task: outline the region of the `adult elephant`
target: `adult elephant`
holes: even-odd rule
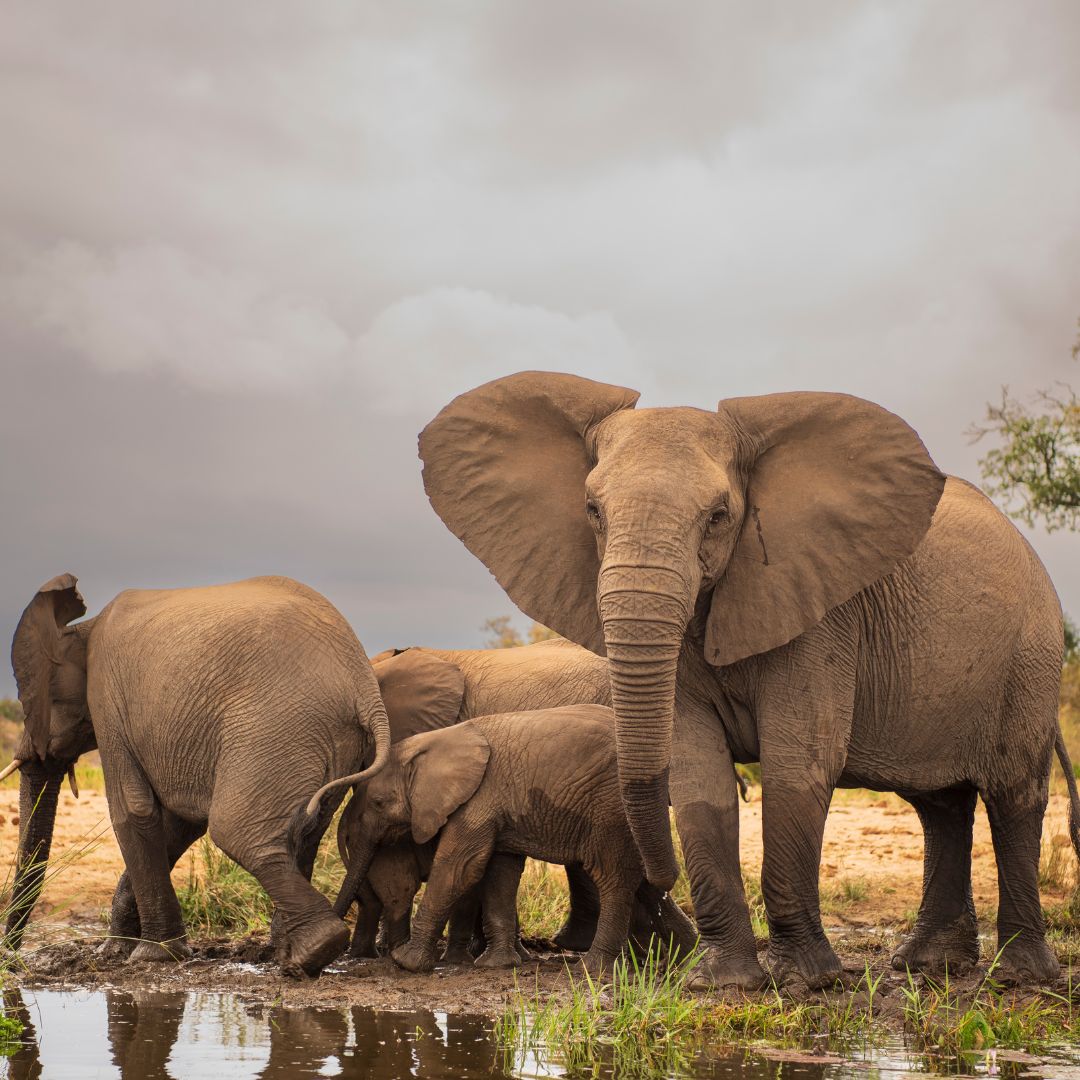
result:
[[[878,405],[842,394],[795,393],[723,400],[715,412],[686,408],[635,409],[638,393],[568,375],[531,372],[496,380],[454,399],[420,435],[425,487],[435,510],[528,615],[609,659],[623,801],[651,883],[669,889],[677,874],[667,812],[669,790],[706,952],[703,974],[714,983],[756,986],[762,981],[739,870],[737,795],[731,760],[762,762],[764,850],[762,885],[770,929],[768,963],[776,979],[796,969],[814,987],[830,983],[842,969],[822,929],[817,891],[821,842],[832,790],[838,785],[898,791],[918,810],[926,838],[923,899],[917,924],[893,962],[918,967],[979,956],[970,882],[971,829],[977,792],[987,804],[999,866],[998,930],[1005,970],[1043,980],[1057,973],[1056,959],[1046,944],[1037,883],[1040,834],[1054,744],[1066,762],[1055,713],[1063,643],[1060,606],[1042,565],[1016,530],[973,486],[941,475],[913,429]],[[1080,851],[1080,809],[1074,786],[1072,832]]]
[[[207,830],[216,844],[260,881],[275,904],[274,932],[280,961],[287,972],[315,974],[346,946],[349,931],[309,880],[318,843],[346,787],[378,772],[386,762],[390,744],[388,723],[376,681],[361,645],[342,615],[321,595],[289,578],[266,577],[206,588],[125,591],[91,619],[67,625],[87,612],[74,577],[65,573],[42,586],[24,611],[13,639],[12,660],[25,718],[25,733],[12,765],[20,774],[20,846],[7,923],[7,944],[17,949],[46,873],[60,783],[82,753],[100,748],[110,815],[126,868],[114,898],[109,947],[142,961],[190,956],[170,870],[187,848]],[[375,758],[367,771],[355,772],[373,746]],[[305,808],[311,790],[324,786]]]
[[[611,705],[607,662],[590,651],[562,638],[513,648],[470,650],[443,650],[424,648],[390,649],[371,657],[388,716],[392,744],[423,732],[436,731],[479,716],[582,704]],[[380,917],[387,950],[408,939],[413,899],[431,864],[432,846],[405,841],[379,849],[364,880],[353,886],[349,877],[338,899],[337,911],[343,915],[355,898],[361,903],[350,951],[356,957],[375,956]],[[567,866],[570,901],[569,918],[553,939],[560,948],[583,951],[591,946],[599,911],[599,896],[590,878],[579,865]],[[640,902],[635,909],[635,934],[646,941],[650,933],[675,941],[685,950],[694,937],[693,927],[671,899],[664,897],[655,908]],[[451,919],[446,958],[449,962],[472,962],[469,951],[475,907],[464,903]],[[338,845],[344,863],[349,864],[348,836],[363,805],[363,797],[349,803],[339,822]]]

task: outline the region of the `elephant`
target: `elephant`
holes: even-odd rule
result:
[[[364,876],[377,846],[410,837],[420,845],[438,836],[438,843],[426,889],[413,919],[410,938],[390,951],[393,961],[410,971],[428,971],[435,965],[437,942],[453,906],[484,879],[484,929],[488,949],[476,962],[481,966],[517,966],[516,919],[507,917],[526,856],[563,864],[580,863],[593,880],[599,893],[599,914],[594,939],[582,962],[593,973],[610,965],[627,939],[636,890],[643,880],[643,867],[623,811],[618,782],[612,711],[608,707],[586,704],[475,718],[452,727],[418,734],[392,746],[388,766],[367,783],[354,839],[350,876]],[[502,896],[491,897],[492,882]]]
[[[437,730],[476,716],[582,703],[611,704],[606,661],[593,653],[561,638],[513,648],[472,650],[390,649],[371,657],[389,719],[392,744],[424,731]],[[375,957],[380,916],[383,922],[383,943],[387,951],[408,938],[413,899],[429,872],[435,848],[406,840],[377,848],[366,877],[341,889],[335,910],[343,916],[355,898],[361,901],[349,954],[355,957]],[[567,866],[571,913],[553,941],[561,949],[587,951],[595,931],[599,903],[592,882],[580,866]],[[695,936],[694,928],[673,901],[665,896],[655,908],[640,902],[635,909],[635,936],[647,940],[651,933],[685,942]],[[472,962],[470,947],[476,913],[476,902],[463,902],[450,917],[445,958],[449,962]],[[338,847],[344,864],[349,865],[349,838],[364,804],[362,796],[349,802],[338,824]]]
[[[180,856],[206,831],[220,848],[259,880],[276,906],[272,934],[285,973],[316,975],[348,942],[348,929],[309,881],[318,844],[347,786],[377,774],[389,759],[389,725],[375,678],[360,642],[339,612],[319,593],[289,578],[270,576],[206,588],[123,591],[93,618],[68,626],[87,612],[73,575],[64,573],[43,585],[26,608],[16,629],[11,656],[26,722],[23,738],[9,770],[20,769],[20,844],[5,941],[17,950],[46,873],[60,783],[82,753],[99,748],[110,815],[126,867],[114,897],[107,950],[135,961],[189,957],[180,907],[168,875]],[[355,772],[373,749],[371,766]],[[306,797],[319,785],[324,787],[305,805]]]
[[[1002,976],[1050,981],[1059,968],[1046,939],[1037,881],[1040,838],[1054,748],[1069,778],[1073,843],[1080,855],[1080,802],[1056,716],[1064,632],[1060,604],[1041,562],[1016,529],[976,487],[940,472],[914,430],[885,408],[843,393],[792,392],[721,400],[715,412],[686,407],[636,409],[637,392],[565,374],[524,371],[483,385],[452,400],[419,435],[425,489],[436,512],[527,615],[608,659],[622,800],[650,882],[667,890],[678,876],[667,806],[673,805],[703,947],[700,981],[749,988],[763,985],[738,863],[738,803],[731,762],[761,762],[764,848],[762,888],[770,932],[766,964],[775,980],[797,975],[816,988],[833,982],[842,967],[821,926],[818,880],[824,822],[835,786],[896,791],[917,809],[925,836],[923,896],[917,922],[892,959],[895,967],[922,969],[977,960],[978,944],[969,873],[975,797],[986,803],[999,865],[998,935]]]

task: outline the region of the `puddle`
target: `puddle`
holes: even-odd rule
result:
[[[428,1011],[398,1012],[365,1008],[286,1007],[245,1000],[236,994],[163,991],[64,991],[4,990],[5,1011],[25,1023],[23,1040],[7,1060],[0,1058],[0,1075],[15,1080],[83,1080],[115,1078],[146,1080],[281,1080],[306,1077],[335,1077],[375,1080],[418,1078],[557,1077],[567,1075],[553,1052],[542,1060],[525,1053],[508,1062],[491,1037],[492,1022],[487,1018]],[[783,1060],[730,1049],[691,1061],[676,1077],[831,1080],[934,1075],[896,1044],[857,1062],[817,1061],[807,1054]],[[1036,1077],[1080,1080],[1080,1066],[1040,1059],[991,1061],[984,1054],[972,1059],[965,1071],[1007,1078]],[[610,1069],[589,1076],[614,1075]]]

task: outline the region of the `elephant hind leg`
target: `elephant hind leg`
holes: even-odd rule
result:
[[[1033,791],[1029,782],[1027,789],[983,794],[990,823],[998,870],[999,895],[997,929],[1000,958],[999,974],[1010,981],[1054,982],[1061,970],[1054,952],[1047,944],[1038,883],[1038,872],[1042,826],[1047,800],[1047,784],[1044,779],[1040,790]]]
[[[274,905],[272,933],[279,962],[285,974],[315,976],[328,964],[340,956],[349,943],[349,928],[334,913],[329,902],[309,881],[314,856],[304,852],[290,853],[285,836],[277,846],[270,846],[262,836],[250,836],[229,814],[219,819],[212,809],[209,825],[210,838],[230,857],[255,877],[265,889]],[[314,842],[316,848],[324,825]]]
[[[129,873],[126,868],[119,881],[112,900],[108,937],[98,951],[107,959],[126,958],[134,948],[141,935],[141,926],[134,889]],[[186,851],[206,832],[206,823],[193,823],[163,809],[162,816],[169,867],[173,868]]]
[[[959,972],[977,963],[979,956],[978,932],[971,882],[972,831],[977,793],[972,786],[929,793],[907,794],[903,796],[917,811],[924,831],[924,870],[922,902],[914,929],[898,948],[892,959],[892,966],[898,970]]]

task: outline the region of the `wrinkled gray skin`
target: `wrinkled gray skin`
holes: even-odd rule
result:
[[[54,827],[57,792],[65,772],[83,752],[100,749],[110,816],[127,867],[114,898],[108,951],[143,961],[190,956],[170,870],[187,848],[208,830],[215,843],[259,880],[275,903],[275,941],[284,971],[314,975],[346,946],[349,931],[309,881],[317,845],[345,789],[366,774],[355,772],[374,742],[373,776],[386,763],[390,734],[378,687],[362,647],[341,615],[320,594],[288,578],[264,577],[215,587],[121,593],[94,618],[67,626],[86,611],[72,575],[64,574],[42,586],[22,616],[12,645],[13,664],[26,719],[26,732],[16,756],[20,761],[20,848],[6,941],[17,949],[44,877]],[[313,789],[330,783],[313,818],[303,812]]]
[[[384,651],[371,659],[388,715],[393,744],[423,731],[436,730],[477,716],[582,703],[610,704],[610,689],[606,662],[591,652],[561,638],[515,648],[472,650],[440,650],[421,648]],[[413,900],[430,869],[433,849],[404,841],[378,849],[365,879],[346,878],[334,909],[343,916],[354,899],[360,902],[350,953],[357,957],[376,956],[380,917],[383,925],[379,943],[386,952],[408,938]],[[562,949],[587,951],[595,931],[599,902],[590,879],[580,867],[567,867],[571,904],[568,920],[553,940]],[[635,905],[635,932],[646,939],[649,932],[685,940],[694,930],[671,899],[666,896]],[[470,945],[476,913],[475,900],[469,900],[451,914],[445,958],[449,962],[471,963]],[[339,822],[338,845],[344,864],[349,865],[350,830],[356,828],[363,801],[362,795],[349,803]]]
[[[494,900],[487,889],[482,899],[487,950],[475,961],[481,966],[517,965],[516,927],[508,897],[515,895],[524,857],[583,866],[598,890],[600,908],[595,936],[583,962],[590,972],[608,967],[627,939],[636,890],[644,878],[641,862],[624,815],[619,790],[611,709],[596,705],[575,706],[477,718],[446,729],[417,735],[393,745],[388,766],[366,786],[353,852],[355,871],[363,875],[377,846],[409,838],[423,844],[438,834],[438,845],[427,886],[413,921],[409,941],[391,950],[393,960],[410,971],[429,971],[435,964],[437,942],[453,906],[484,879],[486,888],[494,875],[504,894]]]
[[[828,985],[841,970],[822,929],[817,890],[824,820],[836,785],[897,791],[917,809],[925,832],[924,892],[917,924],[893,964],[927,969],[975,962],[979,953],[969,873],[975,796],[986,802],[999,866],[998,936],[1004,977],[1051,980],[1059,969],[1046,943],[1037,882],[1041,827],[1055,745],[1068,777],[1073,774],[1058,730],[1057,699],[1063,643],[1060,606],[1042,565],[1019,533],[975,487],[940,475],[915,433],[893,414],[860,399],[834,394],[794,393],[722,401],[715,412],[684,408],[635,409],[636,393],[566,375],[533,372],[497,380],[457,398],[420,435],[425,485],[434,508],[528,615],[609,658],[623,800],[650,882],[667,889],[677,875],[666,810],[670,791],[706,954],[701,973],[708,982],[754,987],[763,982],[739,872],[737,799],[731,760],[762,762],[764,850],[762,885],[770,929],[768,965],[777,980],[797,971],[812,986]],[[1072,840],[1080,853],[1080,800],[1070,778]]]

